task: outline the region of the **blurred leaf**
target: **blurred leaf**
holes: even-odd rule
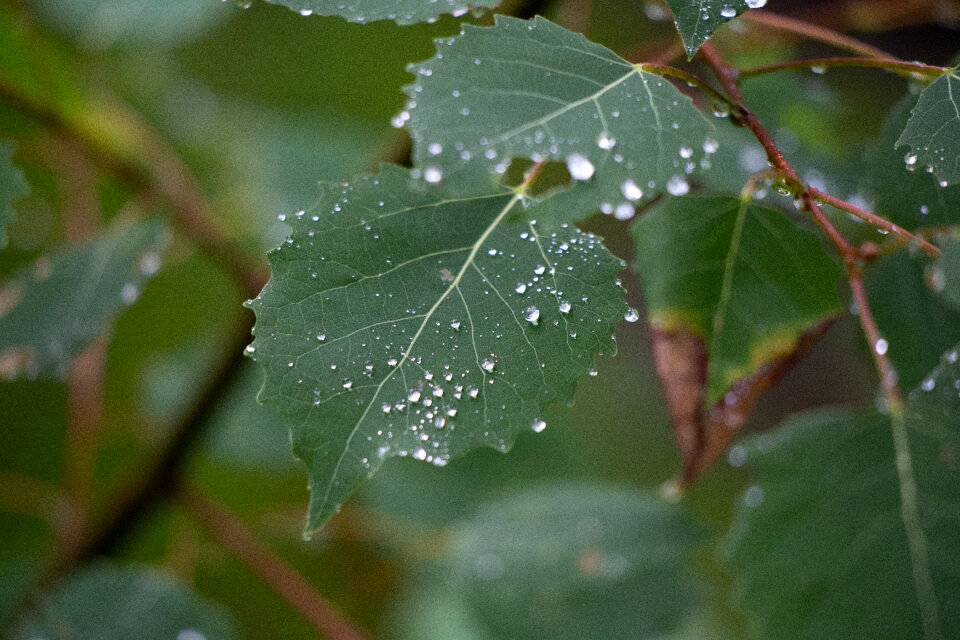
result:
[[[929,289],[940,295],[941,299],[949,305],[956,311],[960,311],[960,236],[955,229],[952,235],[938,239],[937,243],[942,252],[940,257],[927,267],[925,274],[925,280]]]
[[[462,174],[504,171],[512,157],[566,161],[573,184],[546,201],[550,216],[570,221],[583,218],[599,209],[623,219],[633,215],[636,205],[664,192],[683,194],[690,188],[686,178],[715,148],[712,125],[669,81],[629,63],[607,49],[539,17],[528,22],[498,15],[495,27],[465,26],[461,37],[439,42],[437,56],[410,68],[418,80],[405,88],[410,98],[405,111],[394,118],[395,126],[406,122],[414,141],[414,160],[425,176],[432,171],[455,183]]]
[[[204,600],[185,586],[147,565],[132,565],[122,566],[100,562],[82,568],[49,593],[40,608],[15,637],[24,640],[42,637],[51,640],[72,640],[80,638],[103,640],[227,640],[238,637],[233,621],[216,604]]]
[[[229,14],[223,3],[215,0],[165,0],[161,3],[150,0],[73,0],[66,2],[55,0],[33,0],[32,5],[50,22],[62,30],[69,33],[85,46],[95,49],[104,49],[120,44],[169,46],[186,42],[198,37]]]
[[[671,9],[676,26],[681,36],[689,59],[692,59],[701,46],[720,26],[751,8],[758,8],[766,5],[766,0],[664,0]]]
[[[500,189],[452,198],[441,186],[410,179],[406,170],[386,165],[379,176],[366,177],[348,186],[327,186],[314,212],[294,217],[292,239],[270,254],[273,276],[261,295],[249,305],[257,313],[256,340],[247,351],[266,368],[266,383],[260,396],[292,425],[294,451],[308,466],[312,491],[307,532],[320,528],[363,478],[373,473],[387,456],[408,455],[440,465],[481,445],[507,450],[520,431],[542,429],[544,404],[571,401],[576,379],[593,368],[593,355],[615,351],[611,335],[625,308],[615,275],[622,263],[610,255],[595,236],[552,222],[504,224],[521,210],[521,194]]]
[[[776,358],[792,352],[801,333],[842,310],[835,286],[841,272],[814,234],[796,227],[784,214],[730,197],[728,196],[671,198],[636,222],[633,229],[637,252],[636,267],[643,279],[648,318],[653,327],[668,330],[682,328],[705,340],[709,361],[705,403],[712,405],[736,382],[751,375]]]
[[[865,278],[870,306],[880,331],[888,343],[888,355],[898,373],[900,384],[907,389],[915,386],[930,370],[944,351],[960,340],[960,314],[951,308],[924,283],[924,258],[900,251],[876,260],[866,271]]]
[[[29,188],[22,172],[12,164],[11,159],[13,151],[13,145],[6,143],[0,143],[0,249],[5,248],[7,243],[7,225],[13,220],[15,213],[12,202],[28,194]]]
[[[960,74],[954,69],[949,70],[924,89],[906,125],[894,146],[910,145],[911,151],[905,158],[907,166],[930,167],[939,179],[942,187],[960,184]]]
[[[553,640],[592,638],[652,638],[677,628],[701,606],[705,590],[686,563],[702,534],[681,506],[670,504],[641,491],[598,486],[561,485],[531,489],[502,500],[486,504],[475,517],[451,529],[452,538],[439,565],[424,571],[407,589],[407,598],[442,591],[441,607],[427,618],[434,637],[454,637],[454,630],[467,630],[467,638],[549,638]],[[402,596],[398,618],[401,638],[419,638],[421,609],[406,610]]]
[[[31,379],[41,375],[61,376],[65,374],[73,358],[106,329],[111,319],[123,308],[135,302],[144,283],[157,271],[168,237],[165,225],[157,220],[148,220],[129,227],[118,227],[84,244],[38,260],[30,267],[20,270],[0,287],[0,379],[11,380],[22,376]]]
[[[474,9],[494,8],[501,0],[471,0],[467,2],[460,0],[394,0],[388,3],[381,0],[351,0],[347,2],[340,0],[265,0],[270,3],[285,6],[298,11],[301,15],[308,16],[314,14],[329,16],[333,15],[340,16],[352,22],[363,23],[381,20],[392,20],[402,25],[423,22],[433,22],[443,13],[461,16]]]
[[[925,603],[938,610],[944,639],[960,634],[960,613],[955,596],[960,590],[960,527],[956,515],[960,502],[960,472],[956,466],[960,442],[960,366],[957,346],[945,354],[941,363],[909,397],[907,418],[921,529],[912,533],[926,539],[930,565],[914,568],[901,511],[901,498],[890,418],[869,410],[827,410],[797,415],[772,434],[757,437],[747,450],[755,471],[755,484],[745,491],[740,514],[729,541],[729,560],[736,574],[735,586],[740,604],[751,619],[754,638],[872,639],[903,640],[925,637],[919,600],[926,597],[915,586],[915,572],[931,574],[936,601]]]
[[[866,176],[861,187],[868,200],[873,200],[873,212],[910,230],[920,227],[960,223],[960,184],[943,188],[938,185],[937,178],[923,170],[917,170],[920,165],[919,161],[913,165],[905,165],[903,153],[895,150],[895,140],[906,125],[910,112],[917,104],[917,96],[907,96],[892,108],[885,121],[881,136],[865,155]]]

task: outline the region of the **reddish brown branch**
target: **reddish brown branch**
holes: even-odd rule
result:
[[[794,60],[743,69],[739,71],[740,77],[749,77],[784,70],[807,69],[824,69],[836,67],[849,67],[883,69],[889,71],[934,77],[939,76],[946,72],[946,68],[915,62],[908,62],[890,58],[838,57],[821,57],[799,60]]]
[[[792,33],[835,46],[835,47],[870,57],[883,58],[893,58],[886,52],[873,46],[834,30],[820,25],[766,11],[759,11],[755,10],[744,13],[741,17],[752,22]]]
[[[222,545],[233,553],[306,618],[310,621],[317,631],[332,640],[369,640],[371,636],[356,627],[333,608],[331,604],[305,579],[291,566],[259,540],[240,518],[224,507],[194,489],[182,486],[177,489],[178,502],[192,516],[205,525]]]
[[[878,372],[881,378],[881,382],[890,412],[898,414],[902,411],[903,400],[898,381],[898,376],[887,354],[888,350],[888,344],[881,334],[871,311],[862,275],[862,267],[857,264],[848,263],[847,268],[848,277],[856,306],[860,323],[869,346]]]

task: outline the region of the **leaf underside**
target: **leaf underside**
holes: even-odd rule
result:
[[[319,529],[360,482],[390,456],[410,456],[440,465],[481,445],[506,450],[521,431],[542,429],[544,404],[571,401],[577,377],[593,369],[595,353],[614,353],[613,329],[624,313],[623,291],[614,277],[623,264],[607,252],[598,238],[562,223],[526,221],[520,195],[488,184],[486,192],[451,196],[444,187],[411,178],[408,170],[386,165],[378,176],[362,177],[351,185],[325,187],[318,209],[292,218],[291,240],[270,254],[273,276],[259,297],[248,305],[257,313],[256,339],[247,352],[267,369],[261,400],[273,406],[292,427],[294,453],[307,464],[311,489],[307,531]]]
[[[115,314],[136,300],[143,285],[157,271],[170,234],[160,220],[146,220],[133,226],[114,229],[89,242],[48,257],[41,257],[31,266],[20,270],[0,287],[0,379],[10,380],[22,377],[32,379],[40,375],[64,376],[75,356],[104,331]]]
[[[403,25],[425,22],[435,22],[440,15],[447,14],[461,16],[475,9],[489,9],[498,5],[500,0],[473,0],[466,2],[459,0],[278,0],[265,0],[270,3],[284,6],[297,11],[304,15],[340,16],[352,22],[364,23],[382,20],[391,20]]]
[[[692,59],[703,43],[723,24],[745,12],[750,8],[745,0],[664,0],[672,11],[676,27],[681,36],[688,58]],[[756,7],[762,6],[765,2],[755,3]]]
[[[896,640],[925,637],[921,611],[936,611],[935,620],[927,620],[927,629],[939,629],[945,639],[960,634],[960,610],[955,603],[960,588],[960,522],[956,517],[960,504],[960,472],[956,458],[960,447],[960,344],[944,354],[941,364],[909,396],[907,418],[921,529],[929,555],[928,566],[914,567],[901,512],[899,484],[889,417],[870,410],[826,410],[795,416],[773,434],[760,436],[747,446],[756,482],[747,491],[728,546],[729,560],[736,574],[735,586],[739,603],[755,623],[753,638],[869,639],[881,637]],[[914,575],[915,570],[931,575],[934,601],[922,609]]]
[[[923,167],[936,175],[942,187],[960,184],[960,76],[955,68],[947,72],[924,89],[895,147],[909,145],[911,153],[907,155],[907,167]]]
[[[707,347],[708,371],[704,401],[709,407],[721,399],[734,383],[752,375],[773,360],[791,353],[802,333],[843,310],[835,287],[841,271],[824,249],[817,236],[794,225],[783,213],[751,204],[742,205],[740,198],[725,196],[672,198],[643,216],[633,227],[636,249],[636,267],[643,281],[649,321],[653,327],[668,330],[681,328],[702,339]]]
[[[7,245],[7,228],[15,215],[12,202],[28,194],[28,188],[22,172],[13,165],[10,159],[13,152],[12,144],[0,143],[0,250]]]

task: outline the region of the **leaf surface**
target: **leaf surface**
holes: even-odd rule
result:
[[[680,34],[689,59],[692,59],[703,43],[723,24],[752,8],[758,8],[766,5],[766,0],[664,0],[671,9],[677,29]]]
[[[442,599],[447,617],[436,637],[451,637],[451,628],[470,630],[469,638],[585,639],[590,638],[626,639],[664,637],[702,603],[705,589],[686,564],[703,533],[679,504],[670,504],[641,491],[590,485],[539,487],[483,506],[477,515],[451,530],[451,543],[439,566],[424,571],[408,589],[414,603],[428,593],[448,594]],[[405,616],[407,631],[399,634],[402,638],[422,638],[422,619],[439,625],[438,612],[415,611]]]
[[[636,267],[642,277],[649,322],[655,327],[666,329],[681,327],[705,340],[709,362],[705,403],[712,405],[737,381],[747,377],[769,362],[792,351],[802,332],[843,310],[835,286],[841,271],[827,254],[816,235],[795,226],[782,213],[725,196],[707,197],[690,196],[672,199],[641,217],[632,227],[636,243]]]
[[[239,637],[232,619],[214,603],[204,600],[195,593],[163,573],[145,565],[121,566],[100,562],[82,568],[64,581],[47,596],[40,607],[15,636],[20,640],[43,638],[50,640],[71,640],[77,638],[96,638],[100,640],[125,640],[131,638],[142,640],[229,640]]]
[[[747,448],[755,473],[755,483],[747,490],[727,548],[739,602],[754,623],[753,638],[867,639],[881,637],[893,640],[933,637],[954,638],[960,633],[960,611],[955,600],[960,588],[960,522],[956,517],[960,503],[960,475],[956,456],[960,442],[960,344],[944,354],[941,364],[909,395],[907,420],[920,524],[915,534],[923,537],[930,561],[918,568],[913,564],[901,509],[901,498],[890,418],[871,410],[826,410],[797,415],[772,434],[759,436]],[[930,577],[934,594],[925,595],[916,587],[915,570]],[[934,635],[925,634],[920,605],[921,599],[935,613],[927,618]]]
[[[500,0],[471,0],[467,2],[460,0],[280,0],[266,0],[272,4],[281,5],[293,9],[306,16],[314,14],[329,16],[339,16],[356,23],[365,23],[380,20],[391,20],[403,25],[424,22],[435,22],[440,15],[447,14],[461,16],[474,9],[488,9],[496,6]]]
[[[960,74],[956,68],[946,72],[923,90],[910,118],[896,143],[897,148],[908,144],[911,150],[905,159],[907,165],[928,168],[938,177],[942,187],[960,184]]]
[[[607,252],[598,238],[561,223],[523,221],[520,194],[487,184],[487,191],[451,196],[443,187],[410,178],[408,170],[386,165],[379,176],[363,177],[350,186],[326,186],[317,209],[289,219],[294,231],[287,243],[269,254],[274,274],[262,293],[250,305],[257,315],[256,339],[247,352],[267,369],[261,400],[275,408],[292,428],[294,453],[306,463],[312,487],[307,532],[320,528],[363,478],[373,473],[387,456],[408,455],[440,465],[479,446],[507,449],[520,431],[543,429],[543,406],[550,402],[571,402],[576,378],[594,368],[594,354],[614,352],[613,329],[624,313],[623,291],[614,277],[623,264]]]
[[[89,242],[54,255],[40,258],[31,266],[20,270],[0,287],[0,379],[34,378],[40,375],[64,376],[74,356],[104,331],[111,319],[123,308],[135,302],[144,283],[159,268],[161,256],[168,242],[167,228],[158,220],[148,220],[127,228],[117,228]]]
[[[464,26],[460,37],[439,41],[436,57],[409,68],[418,79],[405,89],[410,97],[405,110],[394,119],[394,125],[406,124],[414,141],[414,159],[426,179],[462,179],[479,171],[504,172],[513,157],[556,160],[567,163],[573,184],[545,201],[552,215],[575,221],[600,210],[625,218],[633,215],[636,205],[663,193],[684,193],[690,188],[687,179],[716,149],[712,125],[670,82],[625,61],[611,51],[540,17],[527,21],[498,15],[495,27]]]
[[[0,143],[0,250],[7,245],[7,227],[15,216],[12,202],[28,194],[28,187],[22,172],[12,164],[11,157],[13,150],[12,145],[5,143]]]

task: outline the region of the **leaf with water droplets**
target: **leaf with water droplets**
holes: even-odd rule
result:
[[[702,611],[706,587],[687,566],[703,534],[682,504],[670,504],[642,490],[585,485],[535,488],[483,506],[475,516],[451,529],[439,565],[424,568],[400,597],[403,601],[401,631],[388,636],[422,640],[424,623],[436,620],[435,599],[427,596],[430,611],[423,611],[424,594],[437,594],[446,609],[454,611],[464,627],[476,629],[475,634],[456,637],[579,640],[587,638],[621,640],[705,637],[678,632],[691,612]],[[451,638],[449,620],[439,637]]]
[[[746,492],[726,550],[735,577],[735,590],[757,638],[913,640],[917,638],[955,638],[960,632],[960,610],[955,603],[960,590],[960,522],[955,515],[960,511],[960,358],[958,345],[944,354],[941,364],[908,396],[906,424],[917,502],[910,517],[904,518],[900,485],[890,417],[870,410],[846,409],[811,412],[790,419],[774,433],[761,435],[746,445],[746,459],[754,472],[754,483]],[[910,552],[919,545],[926,549],[926,562]]]
[[[703,43],[723,24],[752,8],[759,8],[766,5],[766,0],[664,0],[671,9],[676,27],[682,38],[688,57],[692,59]]]
[[[688,176],[706,166],[716,146],[712,138],[713,126],[668,80],[624,60],[607,49],[539,17],[528,21],[498,15],[494,27],[465,26],[460,37],[438,41],[436,57],[409,67],[418,79],[406,88],[410,101],[394,123],[408,127],[414,141],[414,163],[423,168],[436,167],[452,179],[474,182],[478,174],[489,180],[506,170],[512,158],[547,159],[565,163],[572,183],[543,201],[551,215],[574,221],[600,210],[628,219],[637,206],[659,194],[689,191]]]
[[[117,565],[105,562],[95,562],[76,571],[49,593],[12,637],[21,640],[44,638],[51,640],[136,638],[140,640],[229,640],[240,637],[232,617],[216,603],[205,599],[167,574],[147,565]]]
[[[22,269],[0,286],[0,380],[11,380],[21,377],[34,378],[40,375],[64,376],[74,357],[103,332],[117,312],[135,302],[144,283],[159,269],[161,256],[167,244],[169,235],[164,224],[158,220],[148,220],[129,227],[115,229],[89,242],[53,255],[39,258],[30,266]]]
[[[381,0],[265,0],[270,3],[285,6],[296,11],[305,16],[315,15],[339,16],[356,23],[366,23],[381,20],[391,20],[403,25],[425,22],[435,22],[442,14],[450,14],[458,17],[474,10],[494,8],[501,0],[392,0],[388,2]]]
[[[942,187],[960,184],[960,75],[956,68],[947,71],[924,89],[895,147],[909,145],[910,150],[905,163],[909,166],[929,167],[939,180]]]
[[[12,203],[28,193],[28,187],[22,172],[13,165],[10,160],[13,150],[12,146],[6,143],[0,143],[0,250],[7,245],[7,237],[6,230],[8,225],[13,219],[15,215]]]
[[[835,288],[840,271],[814,234],[797,228],[783,214],[726,196],[692,197],[673,198],[644,215],[633,227],[637,254],[636,267],[642,279],[655,360],[668,403],[676,436],[685,462],[683,480],[692,481],[720,454],[744,422],[759,393],[782,373],[782,366],[808,345],[808,338],[817,336],[825,320],[843,310]]]
[[[941,256],[926,268],[924,278],[928,288],[940,297],[956,311],[960,311],[960,234],[955,229],[954,234],[937,239],[937,243],[941,250]]]
[[[623,264],[607,252],[598,238],[562,223],[525,221],[521,194],[488,184],[471,194],[450,195],[445,181],[433,184],[405,169],[387,165],[379,175],[360,178],[349,186],[326,186],[317,209],[287,219],[294,229],[289,241],[269,254],[274,274],[261,295],[249,305],[257,314],[255,340],[247,352],[267,370],[261,400],[275,408],[292,427],[294,451],[307,465],[312,490],[306,531],[320,528],[365,476],[372,474],[388,456],[409,456],[441,465],[480,446],[508,449],[519,432],[542,430],[545,404],[571,401],[577,377],[594,369],[594,354],[614,352],[612,331],[627,309],[615,274]]]

